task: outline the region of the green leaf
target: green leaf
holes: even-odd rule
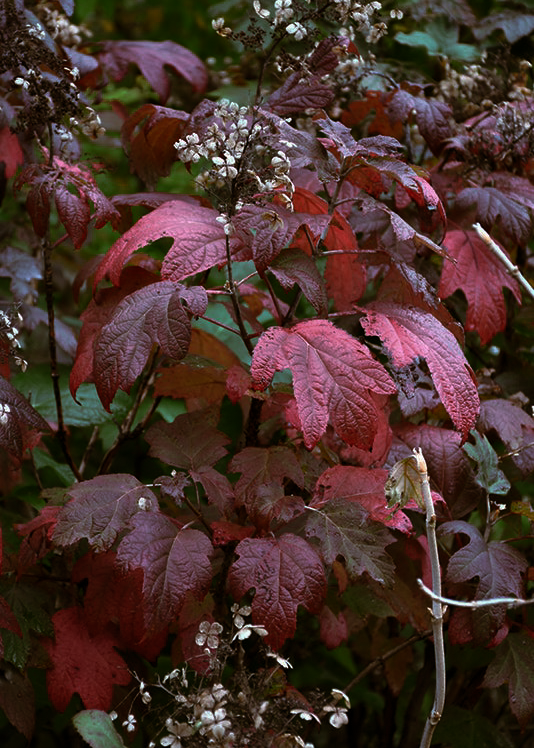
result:
[[[33,453],[32,451],[35,466],[38,471],[44,468],[51,468],[64,486],[69,486],[76,482],[76,478],[68,465],[58,462],[49,454],[38,448],[34,448]]]
[[[116,732],[111,719],[107,713],[96,709],[81,711],[73,717],[73,724],[84,740],[93,748],[124,748],[125,745],[120,735]]]
[[[458,28],[448,27],[442,19],[437,19],[427,24],[424,31],[414,31],[407,34],[399,31],[395,36],[395,40],[402,44],[414,47],[425,47],[429,55],[434,56],[441,55],[453,60],[470,61],[480,58],[480,51],[472,45],[458,43]]]
[[[490,494],[496,494],[503,495],[507,494],[511,487],[509,482],[502,471],[498,468],[498,456],[486,437],[480,434],[473,429],[470,433],[475,441],[475,445],[466,442],[463,448],[467,455],[477,463],[477,467],[476,482]]]
[[[418,506],[424,509],[424,500],[422,494],[422,487],[421,476],[417,468],[416,460],[412,456],[399,460],[395,464],[391,469],[387,480],[384,487],[388,508],[402,509],[412,498]]]
[[[496,731],[495,722],[473,711],[450,705],[445,708],[443,716],[436,730],[435,737],[436,742],[454,746],[454,748],[494,748],[513,748],[513,744],[508,737]]]

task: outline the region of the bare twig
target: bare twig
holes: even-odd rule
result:
[[[68,465],[78,481],[81,480],[81,474],[70,453],[64,421],[61,394],[59,384],[59,375],[57,363],[57,351],[55,331],[55,315],[53,293],[53,275],[51,257],[52,248],[46,239],[43,244],[44,279],[45,283],[45,294],[48,318],[48,342],[50,365],[50,370],[56,407],[57,419],[57,437]]]
[[[479,237],[504,266],[509,274],[513,277],[517,279],[520,284],[529,296],[534,299],[534,289],[522,274],[518,267],[512,263],[503,251],[493,240],[490,236],[482,227],[479,223],[474,223],[473,227]]]
[[[461,601],[439,595],[435,593],[426,586],[421,579],[417,579],[418,583],[423,592],[429,596],[433,600],[443,605],[447,605],[474,609],[497,605],[504,605],[509,608],[513,608],[520,607],[524,605],[534,604],[534,599],[526,599],[506,597],[500,597],[471,601]]]
[[[433,592],[438,599],[432,599],[432,630],[434,641],[436,680],[435,696],[432,709],[427,719],[419,748],[428,748],[431,743],[433,734],[442,714],[445,700],[446,682],[445,657],[443,631],[443,607],[439,599],[441,595],[441,575],[436,534],[436,517],[429,482],[426,462],[420,448],[414,451],[414,456],[417,464],[417,468],[421,478],[422,494],[425,503],[427,537],[431,567]]]

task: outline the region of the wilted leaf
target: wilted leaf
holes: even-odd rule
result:
[[[398,507],[402,509],[410,500],[415,501],[420,508],[424,509],[425,507],[422,491],[421,473],[420,474],[414,457],[408,457],[397,461],[390,470],[388,478],[385,484],[384,489],[388,507],[393,508]]]
[[[285,640],[295,633],[297,608],[300,604],[310,612],[319,612],[326,590],[326,583],[322,564],[315,550],[303,539],[291,534],[285,534],[277,538],[248,538],[241,541],[235,549],[239,559],[231,565],[228,577],[230,592],[239,599],[254,587],[255,593],[252,603],[252,619],[254,624],[264,626],[267,630],[266,643],[275,650],[279,649]]]
[[[274,327],[267,330],[260,338],[254,350],[251,371],[253,382],[258,389],[265,389],[276,371],[289,367],[292,371],[298,412],[306,446],[312,449],[326,429],[329,418],[337,433],[348,443],[367,449],[371,446],[379,424],[378,406],[372,394],[386,394],[395,392],[395,386],[383,366],[373,359],[368,349],[347,333],[325,320],[309,320],[300,323],[289,329]]]

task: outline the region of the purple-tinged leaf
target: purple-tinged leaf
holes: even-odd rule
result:
[[[145,614],[145,623],[148,630],[157,630],[176,619],[188,593],[199,599],[203,598],[207,592],[212,578],[212,570],[210,561],[213,551],[212,544],[206,535],[198,530],[183,527],[160,512],[140,512],[131,519],[132,531],[122,539],[117,552],[117,562],[128,569],[142,568],[144,574],[143,587],[143,603]]]
[[[240,504],[244,504],[249,510],[253,509],[259,487],[274,484],[282,486],[285,479],[289,479],[302,488],[304,484],[304,477],[295,453],[291,448],[280,446],[274,446],[269,448],[255,447],[247,447],[235,455],[230,462],[229,469],[233,472],[240,472],[241,476],[235,486],[235,494]]]
[[[529,211],[520,201],[506,195],[498,189],[491,187],[470,187],[462,190],[456,197],[456,207],[461,210],[465,210],[474,204],[476,211],[476,218],[489,232],[496,223],[508,237],[509,236],[516,242],[525,243],[531,236],[533,223]]]
[[[288,249],[282,251],[271,264],[269,268],[284,289],[289,290],[294,284],[298,285],[319,315],[326,315],[327,309],[327,297],[324,282],[313,259],[308,255],[297,249]]]
[[[289,329],[274,327],[267,330],[260,338],[254,351],[251,369],[252,380],[257,389],[265,389],[269,384],[275,372],[287,368],[292,371],[297,408],[306,446],[311,449],[325,432],[329,419],[337,433],[348,443],[367,449],[371,447],[380,422],[378,401],[372,396],[396,392],[396,388],[383,366],[373,359],[368,349],[347,333],[325,320],[306,320]]]
[[[313,76],[307,79],[301,72],[293,72],[286,80],[281,87],[275,90],[269,97],[266,103],[270,110],[283,117],[299,112],[305,109],[320,109],[329,105],[335,96],[334,91],[328,86],[321,83],[320,78]]]
[[[172,423],[159,422],[150,427],[145,436],[150,446],[149,454],[176,468],[194,471],[201,471],[204,467],[213,465],[228,453],[225,447],[229,442],[228,437],[216,429],[218,418],[218,412],[214,407],[177,416]]]
[[[20,302],[24,301],[29,302],[30,299],[37,300],[37,291],[35,281],[42,279],[42,263],[28,253],[18,248],[6,246],[0,250],[0,276],[10,278],[10,289],[15,301]]]
[[[400,121],[404,123],[409,121],[410,117],[415,113],[415,120],[421,134],[435,155],[441,151],[445,140],[449,138],[451,134],[450,118],[453,116],[449,106],[443,102],[423,96],[418,96],[407,90],[398,89],[391,98],[387,107],[388,114],[394,122]],[[423,90],[421,86],[417,86],[422,94]],[[411,89],[415,88],[412,83]]]
[[[29,447],[34,447],[39,438],[39,434],[50,431],[48,424],[10,382],[0,376],[0,406],[1,410],[0,425],[0,447],[18,460],[22,458],[24,451]]]
[[[455,337],[432,314],[417,308],[406,308],[396,304],[376,302],[361,310],[364,314],[361,323],[367,335],[377,335],[391,355],[393,365],[400,369],[421,357],[425,358],[433,380],[442,402],[456,427],[462,434],[465,441],[475,423],[479,410],[479,400],[475,377]]]
[[[186,48],[172,41],[155,42],[149,41],[107,41],[100,45],[98,56],[100,63],[115,81],[120,81],[126,74],[130,65],[134,64],[139,68],[142,74],[165,103],[170,93],[170,80],[165,70],[168,67],[189,82],[195,92],[201,93],[206,90],[208,79],[207,71],[205,65],[196,55]]]
[[[203,287],[186,288],[169,281],[160,281],[132,293],[120,302],[115,309],[110,320],[102,329],[94,344],[94,380],[100,398],[107,411],[119,387],[128,393],[145,366],[154,344],[160,345],[162,353],[178,361],[187,354],[191,335],[190,321],[184,305],[184,301],[190,305],[195,297],[198,310],[207,308],[207,296]]]
[[[511,453],[511,458],[518,469],[525,475],[533,471],[534,465],[534,419],[519,406],[510,401],[501,398],[482,401],[477,428],[483,432],[495,431],[500,439]]]
[[[493,12],[476,22],[472,27],[474,35],[478,40],[485,39],[489,36],[497,29],[501,29],[509,43],[513,44],[524,37],[528,37],[534,29],[534,14],[526,14],[523,9],[509,8],[502,12]]]
[[[54,543],[59,546],[69,546],[83,539],[87,540],[90,546],[98,551],[108,550],[113,545],[120,533],[124,531],[133,517],[141,510],[143,514],[158,510],[158,501],[153,492],[131,475],[127,474],[112,474],[101,476],[76,484],[68,490],[69,502],[60,510],[52,537]],[[139,501],[142,497],[146,500],[142,505],[142,510]]]
[[[290,534],[285,534],[277,538],[248,538],[241,541],[235,549],[239,559],[231,565],[228,577],[230,592],[239,599],[254,587],[255,593],[252,603],[252,620],[255,625],[264,626],[267,630],[266,643],[275,650],[279,649],[287,638],[293,636],[296,628],[297,607],[302,604],[309,612],[316,613],[320,610],[326,591],[326,584],[323,566],[317,553],[303,538]]]
[[[496,688],[507,682],[511,709],[518,721],[522,730],[526,729],[528,724],[534,716],[534,640],[527,630],[509,634],[506,638],[495,650],[495,659],[489,664],[481,687]]]

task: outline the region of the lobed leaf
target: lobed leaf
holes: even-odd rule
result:
[[[254,587],[255,593],[252,603],[252,619],[254,624],[264,626],[267,630],[266,643],[275,650],[279,649],[287,638],[293,636],[296,628],[297,607],[301,605],[314,614],[320,610],[326,591],[326,583],[323,566],[317,553],[303,538],[290,534],[285,534],[277,538],[246,538],[237,545],[236,551],[238,558],[230,568],[228,576],[229,589],[236,598],[240,598]]]
[[[523,630],[516,633],[509,634],[503,642],[496,649],[495,658],[490,664],[487,669],[482,686],[489,688],[496,688],[507,682],[511,709],[523,731],[534,715],[534,640],[527,630]]]
[[[360,321],[367,335],[377,335],[390,353],[393,365],[400,368],[416,361],[419,356],[425,358],[434,383],[442,401],[454,424],[465,440],[473,427],[479,412],[479,399],[475,377],[456,339],[431,313],[422,310],[390,303],[374,302],[361,310],[365,316]]]
[[[295,398],[306,446],[311,449],[321,437],[326,429],[329,419],[337,433],[348,443],[367,449],[371,446],[380,422],[379,407],[373,396],[395,392],[395,386],[383,366],[373,359],[368,349],[347,333],[325,320],[306,320],[289,329],[274,327],[267,330],[260,338],[254,350],[251,369],[253,383],[257,389],[265,389],[276,371],[290,367],[293,377]]]

